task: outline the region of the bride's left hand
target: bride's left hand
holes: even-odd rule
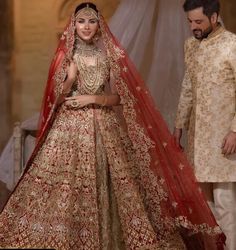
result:
[[[79,96],[66,97],[65,100],[65,105],[76,108],[81,108],[94,103],[94,96],[90,95],[77,95]]]

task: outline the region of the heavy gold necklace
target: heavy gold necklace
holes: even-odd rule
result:
[[[100,61],[101,56],[101,52],[97,46],[95,44],[91,43],[86,44],[82,43],[80,43],[78,47],[75,50],[75,55],[74,57],[78,67],[79,71],[79,77],[81,81],[83,89],[87,92],[86,93],[94,94],[100,86],[102,77],[102,67]],[[96,62],[93,64],[89,64],[88,61]]]

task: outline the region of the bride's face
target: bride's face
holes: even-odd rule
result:
[[[81,14],[76,20],[76,30],[79,37],[86,42],[90,42],[96,33],[99,27],[98,20],[95,18],[94,17]]]

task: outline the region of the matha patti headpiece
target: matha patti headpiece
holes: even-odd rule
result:
[[[98,13],[93,9],[89,7],[89,4],[87,4],[86,7],[85,7],[77,12],[75,17],[76,19],[80,18],[81,15],[85,15],[85,16],[94,18],[98,19]]]

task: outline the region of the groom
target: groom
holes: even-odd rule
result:
[[[183,128],[188,129],[188,136],[187,155],[194,168],[196,176],[206,196],[219,224],[227,237],[227,250],[236,250],[236,114],[236,35],[224,29],[218,22],[220,7],[219,0],[186,0],[183,7],[187,15],[190,27],[194,36],[185,42],[185,59],[186,69],[181,92],[178,108],[175,125],[174,135],[176,143],[179,147]]]

